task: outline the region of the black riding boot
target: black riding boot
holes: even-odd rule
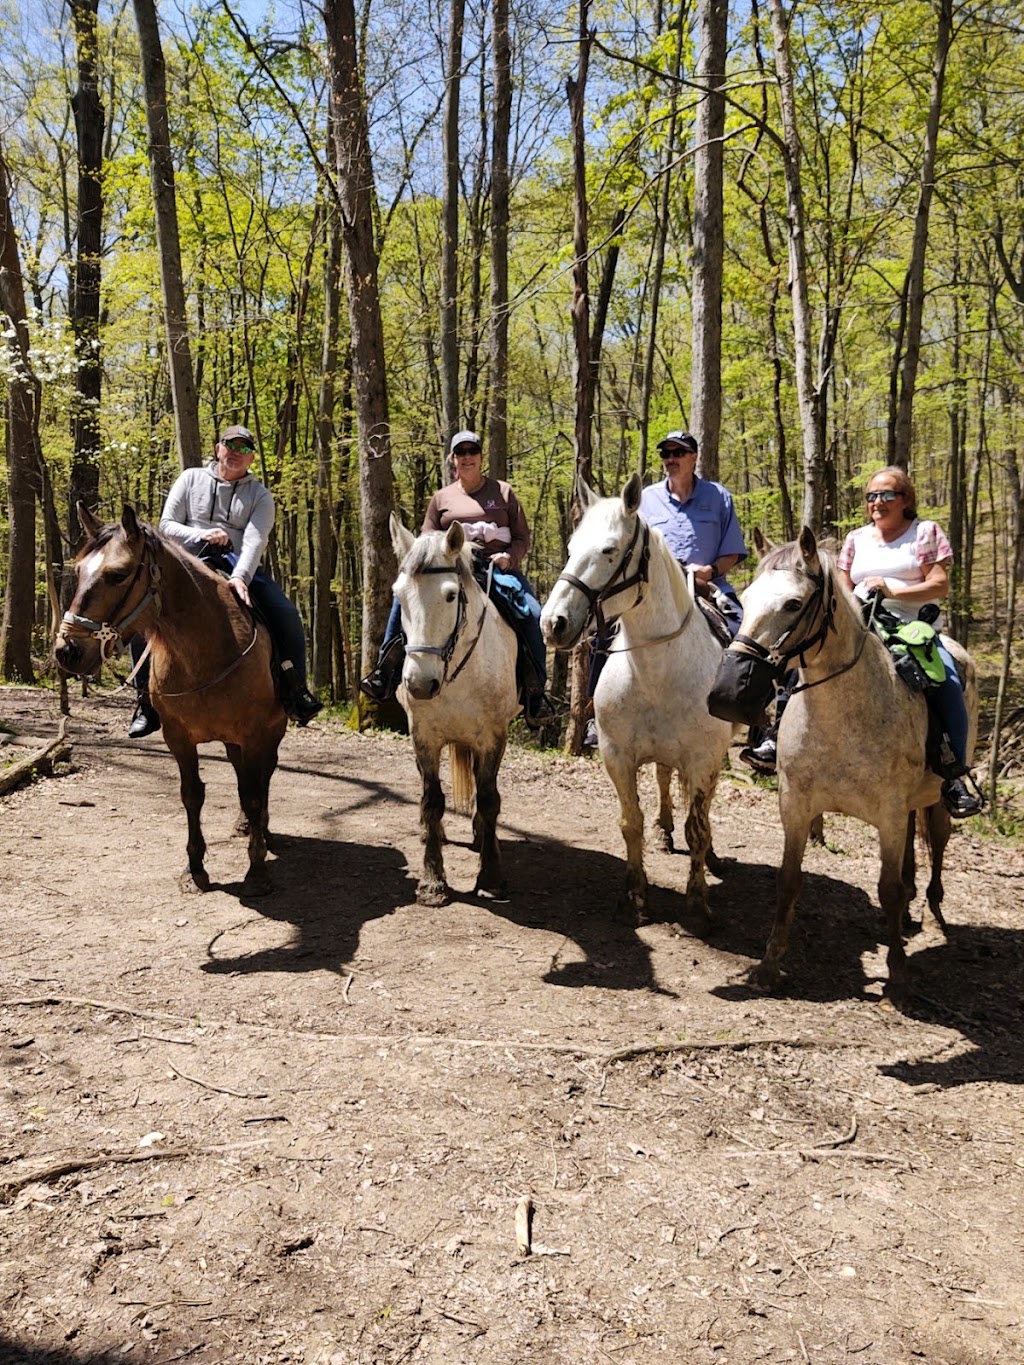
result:
[[[145,737],[158,731],[161,727],[161,723],[159,715],[151,703],[148,692],[140,693],[137,705],[128,729],[128,736],[133,739]]]
[[[400,681],[405,659],[405,639],[400,633],[390,641],[381,647],[376,667],[360,682],[360,689],[365,695],[378,702],[386,701],[395,695]]]
[[[289,717],[297,722],[300,726],[304,726],[322,710],[323,703],[311,693],[306,685],[302,683],[291,661],[287,659],[281,663],[280,674],[281,703]]]

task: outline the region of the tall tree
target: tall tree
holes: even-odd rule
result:
[[[789,253],[789,280],[793,312],[794,346],[797,392],[803,443],[804,485],[802,523],[820,535],[824,519],[824,460],[818,416],[819,393],[813,365],[812,313],[808,275],[806,219],[801,174],[801,147],[797,116],[789,27],[791,16],[786,13],[783,0],[770,0],[774,52],[783,127],[782,153],[785,172]]]
[[[697,0],[698,49],[695,76],[699,91],[695,123],[693,248],[691,422],[699,439],[701,472],[711,480],[719,477],[719,449],[722,413],[721,369],[723,256],[724,248],[723,140],[725,125],[725,71],[727,51],[728,0]]]
[[[440,329],[441,348],[442,445],[446,451],[452,437],[461,424],[459,395],[458,274],[460,161],[459,127],[465,0],[451,0],[443,120],[444,183],[442,212]]]
[[[200,464],[202,457],[197,401],[190,350],[177,209],[174,168],[171,150],[167,102],[166,71],[154,0],[133,0],[140,51],[149,138],[148,147],[163,300],[168,359],[179,462],[182,468]]]
[[[936,31],[919,191],[910,261],[901,293],[899,326],[890,375],[890,399],[887,450],[889,463],[907,467],[911,449],[913,402],[920,359],[925,293],[925,273],[931,205],[934,193],[938,144],[947,61],[953,38],[953,0],[936,0]]]
[[[378,256],[374,233],[376,199],[363,80],[359,69],[354,0],[326,0],[324,8],[331,86],[330,110],[337,161],[337,190],[342,229],[357,428],[362,516],[363,609],[362,672],[369,672],[384,632],[396,569],[388,523],[393,505],[391,443],[383,327],[378,280]]]
[[[490,400],[488,410],[488,457],[490,472],[497,478],[507,478],[507,447],[509,296],[508,261],[509,212],[509,145],[512,98],[511,62],[508,0],[492,0],[492,28],[494,103],[492,130],[491,204],[491,284],[489,341]]]
[[[81,502],[95,513],[99,499],[101,365],[100,346],[100,299],[103,199],[102,170],[105,115],[98,84],[97,20],[98,0],[71,0],[77,53],[78,85],[72,97],[77,137],[78,161],[77,236],[76,257],[70,280],[69,312],[75,340],[76,376],[76,399],[72,412],[72,461],[68,492],[68,521],[70,542],[77,546],[84,534],[78,523],[77,503]]]
[[[6,316],[8,413],[7,448],[8,553],[6,587],[0,631],[0,678],[31,683],[34,679],[31,651],[35,581],[35,518],[38,477],[38,422],[40,387],[29,358],[29,331],[20,253],[12,216],[10,180],[3,149],[0,145],[0,310]]]

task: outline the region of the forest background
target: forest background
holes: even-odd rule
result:
[[[0,391],[6,409],[0,675],[29,682],[45,665],[52,623],[80,535],[79,499],[111,518],[128,502],[154,520],[179,468],[208,459],[221,426],[241,421],[258,435],[257,471],[278,502],[269,565],[309,622],[314,681],[326,696],[349,698],[381,635],[394,568],[386,526],[391,507],[414,528],[444,475],[445,442],[461,426],[484,432],[492,472],[510,478],[534,531],[528,571],[542,600],[563,564],[577,471],[614,493],[669,428],[692,427],[702,438],[702,471],[732,489],[743,529],[790,537],[801,521],[839,536],[862,520],[862,487],[871,470],[894,460],[910,469],[922,508],[951,534],[957,565],[950,615],[953,634],[996,659],[999,689],[987,719],[999,736],[1019,658],[1015,589],[1022,570],[1021,360],[1024,355],[1024,31],[1019,4],[912,0],[880,8],[857,3],[660,3],[439,0],[292,0],[281,4],[2,0],[0,14],[0,306],[6,321]]]

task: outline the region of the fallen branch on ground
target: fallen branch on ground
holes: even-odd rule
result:
[[[32,776],[51,775],[54,764],[70,761],[72,748],[65,738],[67,718],[62,716],[57,737],[39,751],[15,764],[0,776],[0,796],[7,794]]]

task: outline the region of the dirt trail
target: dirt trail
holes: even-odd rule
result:
[[[784,996],[763,999],[742,984],[767,939],[780,839],[774,794],[727,775],[713,809],[716,848],[732,861],[712,890],[713,922],[695,922],[683,908],[684,857],[650,853],[656,924],[637,932],[615,910],[622,872],[614,796],[599,763],[511,750],[503,772],[501,831],[512,895],[506,904],[474,900],[468,820],[449,817],[447,863],[459,899],[437,911],[415,906],[418,789],[408,740],[352,734],[327,722],[287,735],[272,793],[274,893],[250,904],[239,898],[245,845],[229,836],[235,812],[229,766],[212,750],[204,762],[211,894],[179,894],[186,831],[172,762],[159,739],[130,744],[121,699],[73,703],[74,771],[0,799],[0,894],[6,930],[0,952],[0,1365],[113,1361],[418,1365],[782,1362],[973,1365],[1024,1360],[1024,1148],[1022,1144],[1024,855],[956,830],[946,876],[949,941],[929,927],[910,942],[916,1001],[904,1016],[879,1003],[884,960],[874,896],[877,867],[870,833],[852,822],[828,821],[829,848],[810,850]],[[57,731],[55,699],[39,690],[0,688],[0,719],[43,741]],[[534,1255],[516,1254],[514,1211],[532,1197]]]

